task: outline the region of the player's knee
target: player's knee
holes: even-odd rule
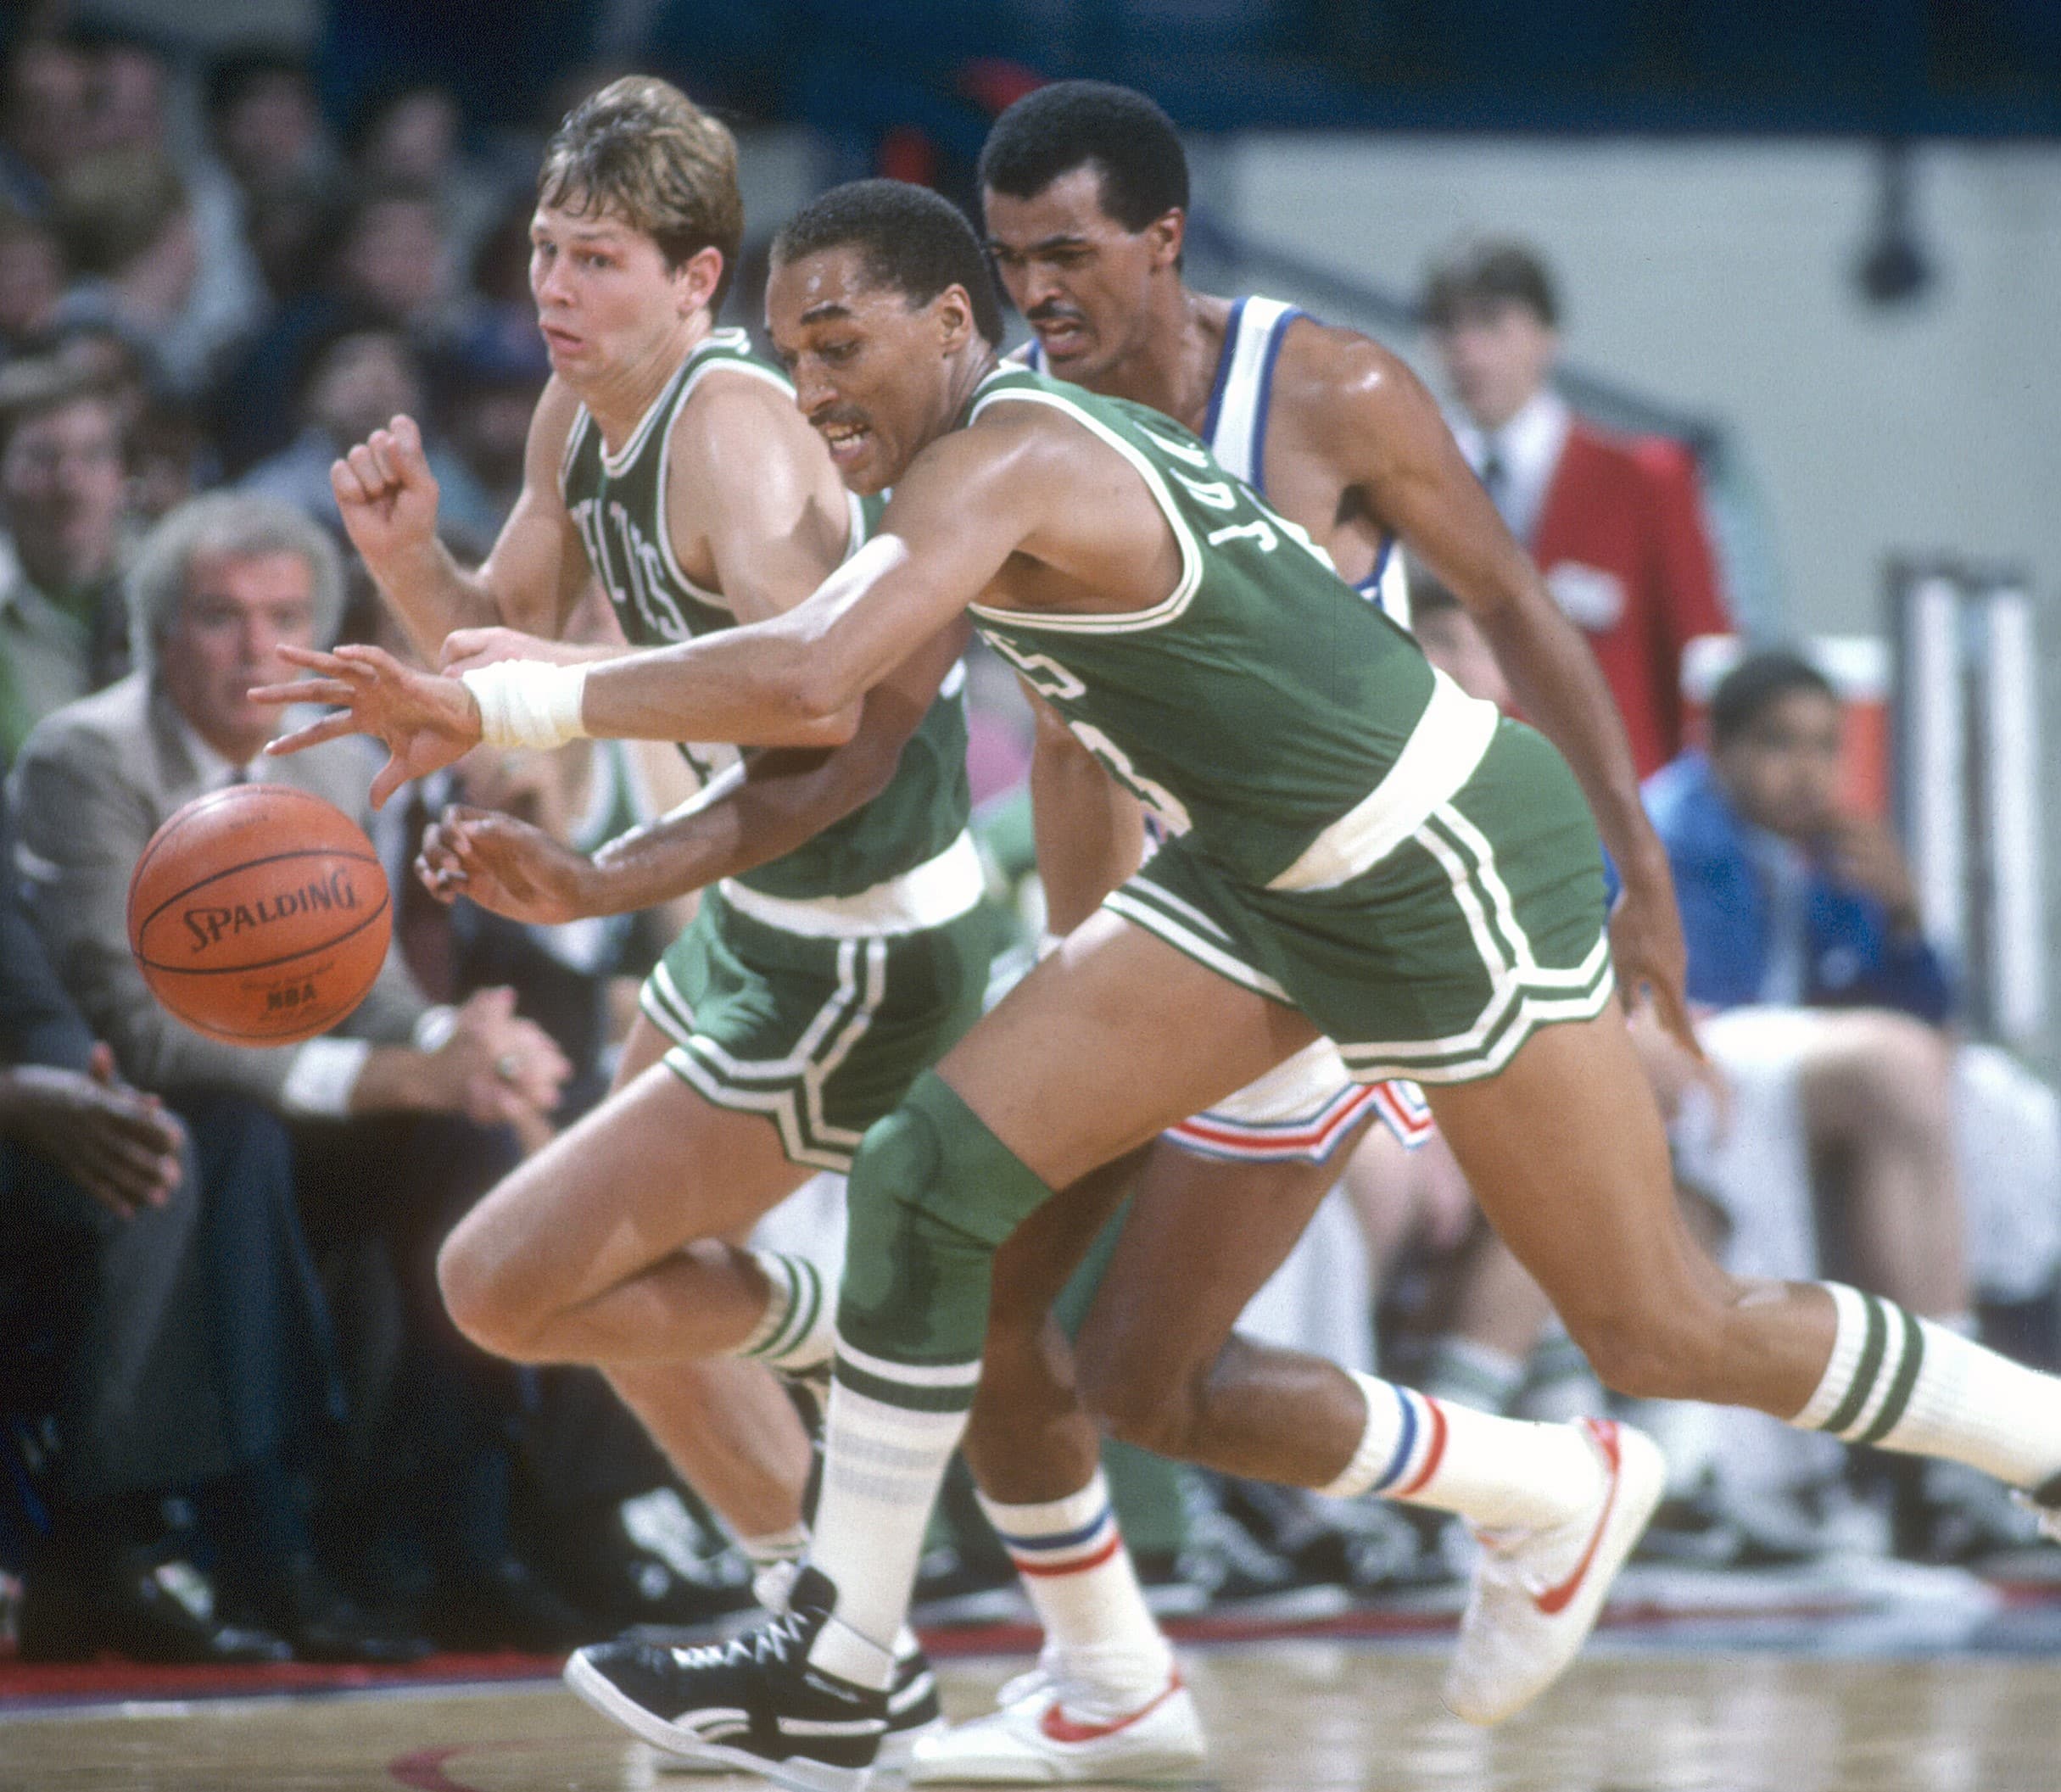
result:
[[[1176,1460],[1189,1456],[1200,1404],[1195,1391],[1182,1376],[1166,1372],[1148,1360],[1124,1352],[1089,1352],[1079,1361],[1078,1382],[1082,1404],[1104,1434],[1127,1444]]]
[[[1088,1410],[1103,1435],[1131,1446],[1176,1461],[1193,1459],[1194,1415],[1189,1403],[1164,1391],[1128,1382],[1097,1390],[1098,1397],[1088,1401]]]
[[[456,1328],[472,1343],[497,1355],[513,1356],[520,1333],[499,1267],[499,1253],[490,1249],[486,1230],[476,1211],[451,1231],[438,1251],[436,1267],[438,1284],[444,1306]]]
[[[519,1197],[514,1200],[490,1198],[473,1208],[450,1232],[438,1253],[436,1269],[442,1299],[454,1324],[470,1341],[497,1356],[519,1362],[554,1360],[545,1336],[573,1294],[560,1280],[571,1261],[561,1251],[521,1249],[521,1231],[511,1232],[508,1215],[522,1205]],[[503,1184],[494,1195],[505,1197],[509,1185]]]
[[[855,1158],[848,1186],[849,1232],[839,1321],[841,1335],[858,1348],[899,1359],[908,1351],[918,1359],[979,1355],[986,1328],[991,1267],[997,1248],[1049,1192],[941,1080],[926,1074],[900,1107],[868,1131]]]

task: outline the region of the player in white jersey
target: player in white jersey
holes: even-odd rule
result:
[[[1170,414],[1328,552],[1347,582],[1407,622],[1401,540],[1450,582],[1496,647],[1527,706],[1575,766],[1628,885],[1611,940],[1624,985],[1645,983],[1682,1036],[1684,952],[1662,854],[1645,819],[1623,734],[1593,662],[1457,452],[1435,403],[1398,359],[1358,333],[1325,327],[1276,299],[1220,299],[1190,289],[1181,273],[1187,170],[1173,126],[1144,96],[1098,82],[1064,82],[1038,90],[1002,115],[980,166],[989,249],[1011,296],[1036,333],[1021,357],[1033,369]],[[989,1510],[1047,1627],[1040,1673],[1008,1689],[997,1713],[918,1745],[915,1778],[1036,1782],[1159,1770],[1200,1737],[1122,1556],[1097,1470],[1098,1432],[1083,1410],[1064,1423],[1044,1303],[1120,1190],[1136,1184],[1132,1209],[1077,1348],[1079,1384],[1106,1428],[1166,1454],[1209,1460],[1211,1384],[1220,1380],[1227,1324],[1278,1265],[1337,1180],[1338,1161],[1377,1114],[1406,1146],[1429,1133],[1430,1114],[1414,1084],[1355,1084],[1330,1041],[1320,1040],[1218,1107],[1169,1130],[1148,1153],[1051,1204],[999,1253],[983,1382],[963,1446]],[[1137,808],[1044,705],[1037,704],[1036,833],[1054,933],[1068,931],[1134,868],[1144,840]],[[1173,1239],[1201,1230],[1241,1237],[1208,1266],[1213,1285],[1173,1303],[1153,1286]]]

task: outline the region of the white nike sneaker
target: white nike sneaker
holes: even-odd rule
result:
[[[1454,1658],[1444,1683],[1442,1700],[1455,1715],[1477,1725],[1494,1724],[1516,1713],[1551,1684],[1572,1661],[1596,1622],[1612,1581],[1641,1535],[1666,1489],[1666,1467],[1659,1449],[1645,1433],[1610,1420],[1576,1421],[1601,1461],[1605,1479],[1595,1505],[1555,1526],[1476,1532],[1482,1546]]]
[[[1040,1670],[1018,1678],[1003,1688],[997,1710],[978,1719],[917,1738],[907,1772],[910,1784],[1065,1784],[1085,1783],[1159,1783],[1195,1778],[1206,1761],[1207,1744],[1192,1696],[1175,1672],[1162,1691],[1133,1711],[1114,1720],[1085,1721],[1067,1714],[1064,1683]]]

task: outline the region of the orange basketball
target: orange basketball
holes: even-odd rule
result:
[[[327,1030],[359,1006],[384,960],[391,933],[392,911],[387,879],[369,839],[351,818],[319,796],[280,784],[246,784],[197,798],[167,819],[147,845],[131,879],[127,912],[130,944],[148,984],[165,1007],[188,1025],[215,1038],[237,1044],[282,1044],[304,1040]]]

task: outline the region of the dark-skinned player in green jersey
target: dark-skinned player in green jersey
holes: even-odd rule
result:
[[[281,746],[366,731],[389,747],[376,795],[486,741],[549,745],[579,735],[721,740],[838,715],[959,615],[1008,648],[1107,768],[1162,817],[1170,841],[867,1133],[851,1175],[851,1226],[815,1538],[783,1613],[733,1644],[679,1650],[628,1640],[576,1653],[567,1678],[581,1694],[653,1741],[682,1741],[806,1792],[863,1787],[887,1723],[894,1654],[930,1505],[978,1382],[993,1252],[1047,1197],[1327,1035],[1356,1076],[1416,1078],[1490,1220],[1544,1288],[1604,1378],[1625,1393],[1751,1405],[1812,1429],[1981,1466],[2048,1504],[2061,1493],[2061,1384],[1844,1287],[1739,1282],[1701,1253],[1678,1220],[1662,1125],[1612,995],[1599,844],[1578,783],[1542,737],[1457,692],[1283,520],[1167,418],[997,364],[999,327],[978,241],[948,203],[894,182],[861,182],[814,201],[775,239],[768,327],[803,408],[855,489],[895,488],[880,533],[799,606],[767,622],[590,666],[510,661],[452,679],[411,671],[371,649],[298,656],[314,680],[274,694],[344,706]],[[1476,1585],[1445,1691],[1456,1709],[1487,1720],[1512,1705],[1588,1624],[1661,1477],[1657,1451],[1632,1431],[1594,1426],[1590,1441],[1450,1408],[1444,1426],[1389,1383],[1378,1404],[1344,1376],[1284,1384],[1308,1431],[1248,1471],[1310,1487],[1399,1462],[1409,1496],[1519,1533]],[[1511,1491],[1553,1488],[1595,1514],[1589,1530],[1488,1507]]]

